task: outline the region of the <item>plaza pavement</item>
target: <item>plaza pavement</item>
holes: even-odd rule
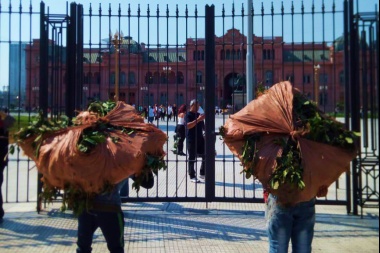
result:
[[[247,203],[159,203],[124,203],[122,207],[125,215],[125,252],[134,253],[207,253],[216,252],[225,253],[268,252],[268,242],[265,228],[264,203],[251,204]],[[75,252],[77,221],[70,211],[63,213],[59,212],[60,202],[45,206],[40,215],[36,211],[35,201],[27,202],[10,201],[3,206],[6,214],[3,221],[0,225],[0,253],[14,253]],[[366,253],[379,252],[379,209],[363,209],[363,217],[359,216],[348,215],[345,206],[317,205],[317,211],[315,233],[313,244],[313,253]],[[108,253],[103,236],[99,228],[94,235],[93,252]],[[159,128],[169,130],[169,148],[171,144],[173,123],[162,125]],[[345,190],[328,189],[333,196],[342,195],[339,191]],[[188,188],[179,187],[175,182],[168,181],[170,186],[178,186],[178,193]],[[201,195],[205,184],[200,184],[196,187]],[[219,115],[215,127],[219,127],[223,120]],[[222,145],[215,146],[219,155],[222,151]],[[186,174],[177,176],[186,182]],[[174,159],[174,154],[168,153],[169,159]],[[12,191],[8,191],[7,196],[12,195]],[[158,181],[159,185],[168,183]],[[188,185],[194,187],[194,183]]]

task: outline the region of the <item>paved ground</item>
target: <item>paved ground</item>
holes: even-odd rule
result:
[[[125,252],[134,253],[174,253],[181,252],[185,253],[198,252],[207,253],[214,252],[229,253],[268,252],[268,243],[265,229],[264,204],[214,203],[182,203],[129,203],[123,205],[125,216]],[[71,212],[61,213],[58,204],[49,205],[39,214],[35,213],[35,203],[14,203],[5,205],[6,216],[0,226],[0,253],[14,253],[75,252],[76,231],[77,221]],[[317,205],[317,219],[313,244],[313,252],[317,253],[375,253],[379,252],[379,211],[372,209],[365,209],[363,217],[347,215],[344,206],[325,206]],[[101,231],[97,229],[94,240],[94,253],[101,252],[108,252]]]

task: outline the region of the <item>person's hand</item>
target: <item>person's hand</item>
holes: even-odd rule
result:
[[[201,121],[205,119],[205,114],[203,114],[199,115],[199,117],[197,119],[197,121]]]
[[[320,187],[317,193],[317,197],[325,197],[327,195],[328,191],[328,187],[324,185]]]

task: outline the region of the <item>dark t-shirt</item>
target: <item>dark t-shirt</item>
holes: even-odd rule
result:
[[[188,141],[195,141],[197,137],[198,139],[203,138],[203,135],[204,121],[198,121],[195,127],[191,128],[192,129],[187,129],[187,135],[186,137]],[[188,123],[194,121],[198,118],[200,114],[198,113],[194,113],[190,111],[186,114],[185,122]]]

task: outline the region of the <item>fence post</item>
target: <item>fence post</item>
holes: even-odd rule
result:
[[[205,130],[206,134],[205,139],[205,160],[206,172],[205,191],[206,201],[211,202],[215,197],[215,123],[215,10],[214,5],[210,6],[206,5],[205,10],[206,15],[205,18],[205,98],[205,113],[206,117],[205,124]]]
[[[349,70],[350,66],[349,61],[349,32],[351,20],[349,17],[349,5],[348,0],[345,0],[344,3],[344,71],[344,76],[345,88],[344,99],[345,103],[344,107],[345,111],[345,123],[346,129],[350,129],[349,124],[350,120],[349,119],[350,98],[349,93],[350,89],[349,82],[349,75],[350,71]],[[346,199],[347,201],[346,208],[348,215],[351,211],[351,174],[349,169],[346,174]]]
[[[48,28],[45,24],[45,5],[43,1],[40,4],[40,49],[39,47],[40,53],[40,67],[39,71],[40,76],[39,93],[39,110],[42,110],[43,117],[46,119],[48,115],[47,114],[48,100],[46,99],[48,96],[48,60],[47,62],[48,54]],[[42,200],[40,196],[42,192],[42,181],[41,183],[42,174],[38,172],[37,177],[37,212],[39,213],[42,207]]]
[[[76,58],[75,53],[76,55],[76,17],[75,19],[76,13],[76,4],[71,2],[70,9],[70,15],[68,23],[67,34],[67,39],[66,62],[66,70],[67,70],[66,74],[67,78],[66,87],[65,110],[65,113],[68,118],[71,119],[74,117],[75,105],[75,89],[76,77],[75,73],[76,73],[75,66]]]

